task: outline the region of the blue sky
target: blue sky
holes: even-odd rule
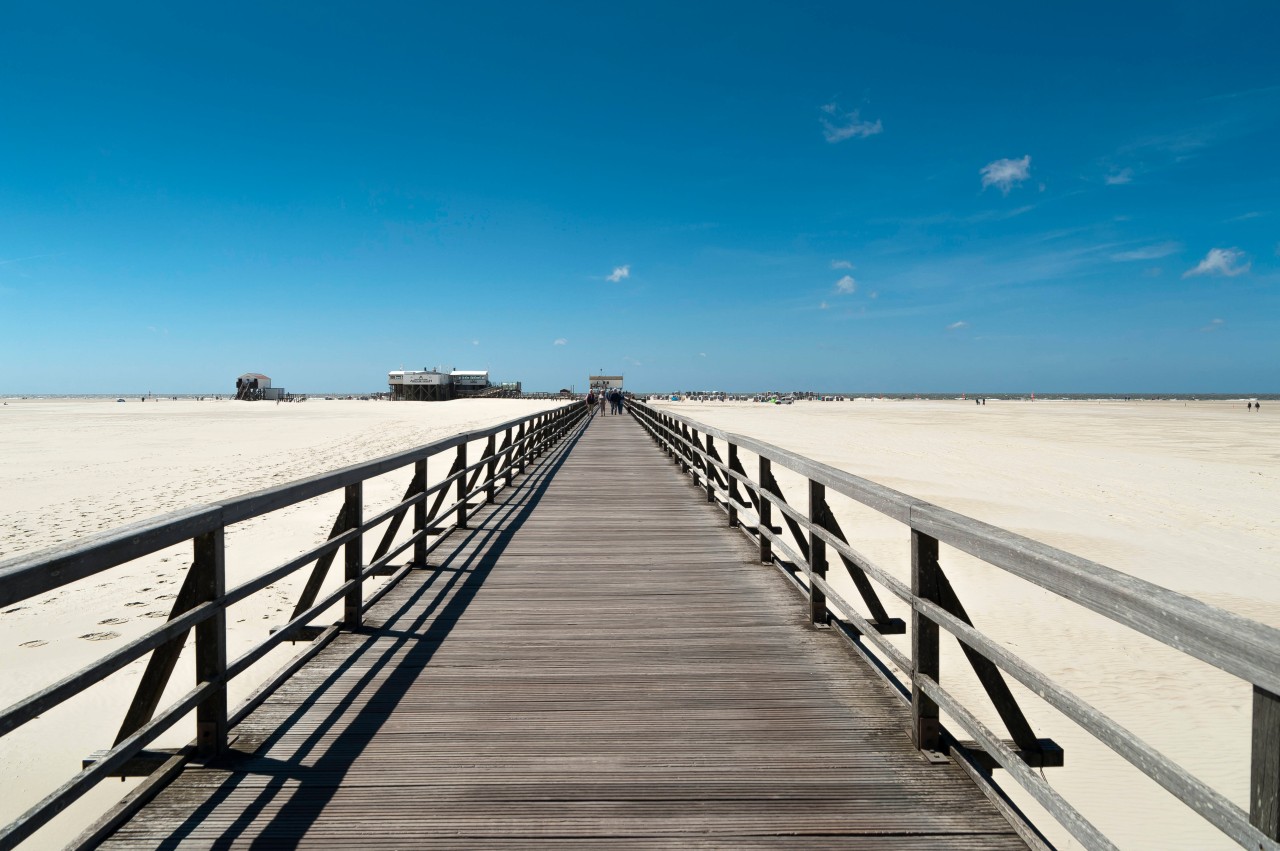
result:
[[[0,49],[0,392],[226,392],[241,371],[263,371],[293,391],[383,389],[387,369],[441,365],[483,369],[536,390],[583,384],[589,371],[623,372],[636,390],[785,388],[898,392],[1280,392],[1280,53],[1275,46],[1280,10],[1274,3],[869,4],[651,2],[554,4],[178,4],[6,3]]]

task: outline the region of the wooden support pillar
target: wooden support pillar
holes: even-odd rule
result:
[[[220,528],[194,538],[194,562],[191,569],[195,578],[195,603],[200,604],[220,600],[225,594],[225,550],[224,529]],[[225,676],[227,667],[226,626],[226,610],[222,607],[210,618],[195,626],[195,671],[197,683],[212,682]],[[227,748],[228,708],[225,682],[196,707],[197,747],[201,757],[211,757],[223,753]]]
[[[705,462],[706,484],[706,501],[710,503],[715,501],[715,494],[714,481],[712,477],[713,466],[710,457],[714,451],[714,446],[713,437],[707,433],[705,440],[705,447],[708,457]]]
[[[825,626],[828,622],[825,594],[818,588],[814,578],[826,579],[827,572],[826,542],[811,529],[809,533],[809,565],[811,574],[809,589],[810,617],[813,624]],[[809,521],[820,527],[824,526],[828,509],[825,498],[825,486],[810,479],[809,484]]]
[[[489,460],[487,465],[486,472],[487,485],[486,488],[486,503],[491,504],[495,502],[495,479],[497,459],[496,452],[496,435],[490,435],[487,440],[485,452]]]
[[[920,689],[919,679],[922,675],[939,682],[940,669],[939,626],[913,608],[912,613],[912,736],[918,750],[940,751],[939,706]],[[940,548],[936,539],[913,529],[911,535],[911,589],[913,596],[940,604],[938,552]]]
[[[526,423],[522,422],[519,427],[516,440],[517,449],[515,454],[514,473],[515,475],[523,474],[525,467],[525,461],[528,451],[528,445],[525,440],[527,434]]]
[[[427,458],[415,462],[414,482],[417,495],[424,495],[427,488]],[[414,532],[418,533],[427,528],[427,500],[425,496],[414,507]],[[426,554],[427,548],[426,534],[415,542],[413,552],[413,564],[418,567],[425,567],[427,558]]]
[[[456,481],[456,500],[458,504],[456,511],[456,524],[459,529],[467,529],[466,492],[466,476],[464,472],[467,462],[467,444],[463,443],[457,447],[457,461],[456,465],[459,471],[459,475]]]
[[[1250,786],[1250,822],[1272,840],[1280,840],[1280,696],[1254,685],[1253,696],[1251,779]]]
[[[363,535],[357,535],[344,546],[344,581],[356,580],[354,585],[344,594],[344,611],[343,624],[346,629],[357,630],[362,625],[362,584],[359,578],[363,563]],[[362,522],[362,482],[345,487],[346,517],[346,530],[359,528]]]
[[[772,546],[765,534],[771,527],[772,503],[764,496],[764,484],[771,476],[771,461],[761,455],[758,460],[758,469],[761,494],[759,504],[758,536],[760,561],[765,564],[772,564]]]
[[[728,443],[727,462],[730,471],[727,475],[728,491],[728,522],[730,527],[739,527],[739,522],[737,509],[739,496],[737,480],[732,472],[739,466],[736,444]]]

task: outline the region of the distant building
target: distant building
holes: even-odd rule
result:
[[[623,387],[623,376],[619,375],[615,376],[603,375],[589,375],[589,389],[595,391],[617,389],[621,390]]]
[[[460,397],[481,395],[490,388],[489,375],[488,370],[455,370],[450,375],[456,395]]]
[[[425,370],[418,371],[393,371],[387,374],[391,401],[443,401],[455,398],[456,394],[450,374],[433,370]]]
[[[284,388],[273,388],[270,377],[260,373],[245,373],[236,379],[236,399],[252,401],[257,400],[277,400],[285,398],[286,392]]]

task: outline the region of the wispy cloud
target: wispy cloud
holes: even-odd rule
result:
[[[620,267],[615,267],[613,271],[606,279],[611,282],[619,282],[630,277],[630,264],[619,266]]]
[[[864,138],[883,132],[882,122],[878,119],[873,122],[862,119],[858,110],[843,112],[835,102],[821,105],[820,121],[826,141],[833,144],[852,138]]]
[[[0,266],[32,260],[59,256],[56,254],[40,254],[21,257],[9,258],[0,258]]]
[[[1133,170],[1130,168],[1126,168],[1110,174],[1104,178],[1105,185],[1122,185],[1131,183],[1133,179]]]
[[[838,270],[845,269],[850,270],[854,268],[853,264],[847,260],[832,260],[830,265],[833,270]]]
[[[1199,329],[1201,332],[1208,333],[1219,331],[1225,326],[1225,320],[1220,318],[1216,318],[1211,320],[1208,324]]]
[[[557,338],[553,343],[554,346],[562,346],[567,345],[568,341],[564,338]]]
[[[477,339],[473,339],[470,343],[474,346],[478,346],[481,342]]]
[[[1248,272],[1251,266],[1250,262],[1246,261],[1244,252],[1237,248],[1212,248],[1198,265],[1183,273],[1183,278],[1202,275],[1220,275],[1228,277],[1233,277]]]
[[[969,323],[965,321],[961,320],[952,323],[947,326],[947,330],[959,330],[964,328],[969,327]]]
[[[827,310],[829,307],[829,305],[825,300],[820,302],[819,307],[820,310]]]
[[[1176,242],[1166,242],[1131,250],[1115,253],[1110,256],[1112,260],[1123,262],[1128,261],[1141,261],[1159,259],[1177,253],[1182,250],[1182,246]]]
[[[699,356],[704,358],[708,356],[707,355],[705,352],[699,352]]]
[[[1030,155],[1026,155],[1020,159],[999,159],[988,164],[980,170],[983,190],[993,186],[1001,190],[1006,196],[1013,187],[1028,179],[1031,160]]]
[[[634,366],[642,366],[641,362],[634,358],[629,356],[624,356],[623,360],[627,363]]]
[[[854,278],[849,275],[843,275],[835,284],[835,291],[840,294],[851,294],[856,292],[857,284]]]

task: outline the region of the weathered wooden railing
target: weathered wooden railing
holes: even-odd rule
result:
[[[0,563],[0,609],[188,540],[194,541],[194,558],[167,622],[74,673],[0,711],[1,737],[150,653],[148,665],[113,746],[87,762],[84,769],[0,831],[0,850],[14,847],[106,777],[148,773],[167,758],[178,762],[192,755],[215,756],[227,748],[228,732],[302,664],[341,630],[359,628],[364,612],[412,568],[426,566],[428,554],[454,529],[466,528],[469,514],[504,486],[588,415],[581,401],[565,406],[220,503],[188,509]],[[345,500],[328,541],[230,590],[225,588],[224,535],[227,527],[340,489]],[[227,660],[226,609],[311,563],[316,564],[289,621],[235,660]],[[314,638],[310,648],[264,684],[239,708],[228,711],[227,684],[286,639]],[[413,475],[402,501],[368,519],[363,519],[363,482],[412,465]],[[156,715],[156,711],[190,630],[195,630],[196,686]],[[196,721],[196,746],[175,754],[143,749],[194,709]],[[427,486],[427,460],[455,450],[453,465],[443,480]],[[326,575],[340,548],[344,550],[342,584],[317,600]],[[309,627],[310,622],[341,600],[343,620],[322,630]],[[362,538],[384,523],[388,525],[371,561],[365,562]],[[413,534],[392,549],[398,530],[409,511],[413,510]],[[391,580],[366,598],[363,581],[373,575],[391,575]],[[468,464],[468,444],[485,440],[479,460]],[[393,570],[390,563],[412,546],[412,560]],[[455,501],[443,505],[452,489]]]
[[[761,561],[783,567],[809,599],[812,623],[836,627],[910,706],[912,739],[926,756],[949,752],[1034,846],[1045,842],[994,782],[990,769],[1003,768],[1069,832],[1088,848],[1113,848],[1113,844],[1032,768],[1062,765],[1063,753],[1049,739],[1037,739],[1004,679],[1008,674],[1239,844],[1251,849],[1280,849],[1280,645],[1280,631],[1071,554],[950,511],[760,441],[728,432],[631,400],[627,407],[661,447],[727,512],[728,521],[758,542]],[[1097,709],[974,627],[939,563],[939,544],[948,545],[1250,683],[1253,690],[1252,752],[1249,814]],[[909,587],[850,546],[830,510],[827,491],[840,494],[905,524],[911,532],[911,581]],[[940,627],[956,638],[1013,740],[1008,743],[982,723],[970,708],[940,685]],[[911,653],[908,658],[882,636],[905,631],[903,622],[888,618],[871,581],[911,607]],[[866,606],[865,616],[827,581],[828,549],[838,555]],[[771,470],[776,463],[808,481],[808,509],[803,513],[788,503]],[[941,709],[975,740],[960,743],[939,723]],[[758,470],[752,479],[739,457],[739,449],[756,455]],[[885,664],[885,659],[910,679],[904,685]],[[742,511],[755,513],[755,526],[741,523]],[[791,539],[772,521],[776,509]]]

